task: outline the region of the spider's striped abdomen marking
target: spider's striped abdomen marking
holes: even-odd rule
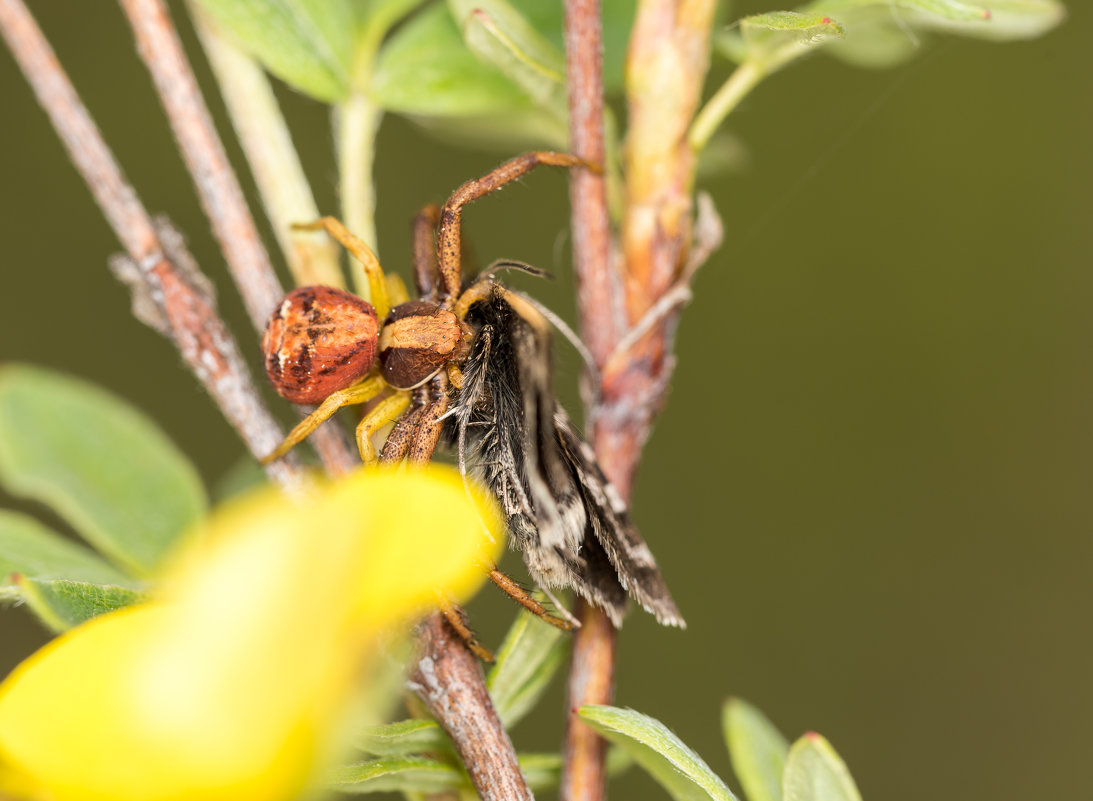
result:
[[[285,297],[271,316],[264,333],[262,343],[266,372],[278,393],[289,401],[304,404],[318,404],[333,393],[353,384],[371,369],[376,356],[378,327],[376,313],[371,304],[343,290],[324,286],[311,286],[295,289]]]

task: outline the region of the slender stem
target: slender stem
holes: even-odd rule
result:
[[[375,220],[375,192],[373,180],[374,145],[382,113],[363,92],[355,92],[335,109],[336,140],[343,221],[348,229],[368,244],[374,251],[378,252],[378,241]],[[351,261],[351,282],[356,293],[370,300],[369,285],[364,271],[355,261]]]
[[[606,171],[597,174],[587,170],[571,171],[570,190],[572,217],[574,265],[578,288],[578,310],[587,343],[598,365],[603,365],[620,331],[615,326],[616,316],[604,312],[615,307],[614,283],[610,266],[610,230],[607,198]],[[565,0],[565,35],[569,114],[570,148],[573,153],[593,163],[605,165],[604,114],[602,64],[602,26],[599,0]]]
[[[238,346],[217,312],[199,270],[184,247],[181,236],[165,223],[155,225],[128,181],[36,23],[21,0],[0,0],[0,31],[75,164],[128,255],[115,262],[115,268],[132,286],[141,305],[141,317],[174,341],[187,364],[256,457],[266,454],[283,436],[251,380]],[[291,459],[266,467],[270,478],[285,488],[298,489],[303,478],[297,463]]]
[[[119,0],[134,32],[140,54],[151,74],[203,206],[255,329],[261,331],[283,294],[236,177],[227,158],[163,0]],[[311,439],[328,471],[337,474],[350,470],[357,461],[346,436],[336,426],[328,424],[320,428]]]
[[[575,633],[569,680],[563,773],[559,795],[561,801],[598,801],[605,797],[606,773],[605,766],[606,746],[603,740],[577,717],[577,709],[584,704],[606,704],[612,700],[615,657],[615,628],[600,609],[581,603],[578,612],[583,626]],[[597,174],[582,169],[571,173],[570,190],[575,267],[578,287],[578,308],[582,332],[597,364],[603,366],[622,332],[622,309],[610,263],[610,229],[606,171]],[[591,162],[606,165],[602,65],[602,28],[600,0],[565,0],[565,37],[570,136],[571,152]]]
[[[701,151],[724,120],[737,106],[746,95],[768,74],[755,62],[746,61],[737,68],[703,107],[695,117],[688,134],[688,140],[691,147],[695,152]]]
[[[257,185],[262,203],[296,286],[319,284],[344,288],[344,280],[338,264],[337,248],[323,233],[292,230],[292,224],[315,221],[320,215],[285,120],[266,74],[254,59],[239,49],[220,33],[199,6],[191,4],[191,15],[243,150]]]

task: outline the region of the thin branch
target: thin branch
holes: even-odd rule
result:
[[[614,327],[615,316],[604,312],[615,307],[617,300],[610,264],[610,233],[605,170],[598,173],[588,170],[570,171],[574,265],[578,288],[578,308],[582,330],[598,365],[603,364],[621,332]],[[567,0],[565,8],[565,37],[568,92],[570,151],[594,164],[605,165],[604,114],[602,66],[602,26],[599,0]]]
[[[261,331],[283,294],[236,177],[229,163],[163,0],[119,0],[134,32],[140,54],[151,74],[203,206],[255,329]],[[356,461],[347,439],[337,425],[321,426],[311,439],[328,471],[337,474],[351,470]]]
[[[151,322],[175,343],[190,369],[201,382],[255,456],[264,455],[281,440],[283,434],[261,400],[235,342],[218,314],[195,264],[185,249],[181,237],[171,229],[155,226],[113,156],[42,33],[21,0],[0,0],[0,31],[75,164],[129,256],[117,266],[135,286],[145,320]],[[266,468],[271,478],[284,487],[297,488],[302,475],[296,462],[284,461]]]
[[[581,601],[577,613],[583,625],[575,634],[569,679],[563,773],[559,796],[564,801],[601,801],[606,791],[605,742],[577,717],[577,709],[584,704],[609,704],[613,697],[616,631],[607,616],[600,610]],[[581,329],[597,364],[603,366],[623,332],[617,324],[623,308],[610,262],[610,226],[605,171],[597,174],[587,170],[572,171],[570,187],[575,268],[578,288],[578,307]],[[565,37],[570,136],[571,152],[599,165],[605,163],[601,9],[599,0],[565,0]],[[609,462],[602,464],[609,477],[617,473]]]
[[[383,114],[364,93],[355,92],[333,110],[333,118],[336,134],[337,157],[343,221],[347,228],[378,253],[378,239],[375,221],[375,209],[376,203],[373,170],[375,138]],[[365,272],[355,260],[350,260],[351,282],[355,292],[371,301],[369,285]]]
[[[420,653],[410,678],[411,687],[424,701],[429,711],[449,734],[469,775],[483,801],[532,801],[532,796],[521,773],[511,741],[493,707],[478,660],[451,631],[440,614],[433,614],[420,625],[418,638]]]
[[[321,233],[293,230],[292,224],[316,221],[320,215],[286,123],[267,75],[253,58],[239,49],[222,34],[197,4],[190,4],[191,15],[239,141],[257,185],[262,202],[274,233],[296,285],[303,286],[317,284],[345,288],[338,260],[338,251],[328,237]]]

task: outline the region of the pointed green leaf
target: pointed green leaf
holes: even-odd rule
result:
[[[578,711],[581,718],[606,738],[628,752],[676,801],[736,801],[736,797],[702,759],[659,721],[635,711],[607,706],[582,706]]]
[[[345,793],[404,792],[437,793],[468,787],[469,783],[463,772],[448,764],[424,757],[402,757],[369,761],[341,767],[334,771],[328,781],[329,788]]]
[[[163,560],[182,532],[201,518],[207,508],[204,490],[193,466],[148,418],[120,399],[78,379],[23,364],[0,367],[0,483],[12,494],[41,501],[53,509],[93,546],[128,573],[139,576],[148,575]]]
[[[19,582],[24,599],[33,612],[51,629],[56,632],[64,631],[98,615],[114,611],[147,599],[145,594],[126,586],[94,584],[82,581],[26,579]]]
[[[724,735],[729,748],[732,766],[748,801],[782,801],[782,778],[789,745],[788,741],[759,710],[741,699],[733,698],[725,703],[722,713]]]
[[[815,733],[808,733],[795,742],[789,752],[783,779],[783,796],[786,801],[861,801],[861,796],[845,764],[826,739]]]
[[[369,728],[356,738],[355,744],[360,750],[379,756],[397,756],[446,750],[451,750],[452,746],[449,738],[437,723],[431,720],[413,719]]]
[[[0,598],[26,604],[53,631],[62,631],[100,613],[127,605],[140,598],[136,583],[88,549],[61,536],[31,517],[0,509]]]
[[[508,729],[533,708],[566,656],[568,640],[559,629],[547,624],[525,611],[520,611],[509,631],[498,653],[496,662],[489,674],[487,682],[496,710]]]
[[[298,90],[324,102],[335,102],[350,94],[355,22],[350,0],[196,0],[219,30],[229,36],[243,49],[255,57],[270,72]]]
[[[469,48],[478,56],[495,67],[525,91],[535,104],[563,118],[566,114],[565,55],[539,32],[506,0],[448,0],[448,4]]]
[[[445,4],[439,3],[425,9],[406,23],[387,40],[379,52],[371,79],[371,98],[382,108],[400,113],[436,117],[464,117],[532,108],[532,103],[525,93],[494,68],[482,62],[467,48],[460,31]]]

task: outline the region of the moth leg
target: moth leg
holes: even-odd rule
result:
[[[484,661],[490,663],[495,661],[494,655],[480,644],[467,623],[465,614],[463,610],[439,594],[437,598],[439,608],[448,623],[474,654]]]
[[[602,168],[572,155],[547,151],[537,151],[524,154],[506,162],[480,178],[466,182],[449,197],[441,212],[437,233],[436,249],[442,296],[451,300],[459,294],[461,283],[461,219],[463,206],[499,189],[510,182],[519,178],[537,166],[583,167],[602,172]]]
[[[378,461],[375,449],[371,441],[371,436],[384,425],[395,420],[406,410],[410,403],[409,393],[404,391],[397,391],[383,399],[363,416],[356,429],[356,440],[362,461],[366,464],[373,464]]]
[[[336,218],[327,216],[311,223],[293,224],[295,230],[324,230],[362,264],[368,281],[371,294],[371,303],[375,307],[379,320],[385,318],[391,306],[388,296],[387,283],[378,259],[375,254],[365,242],[353,234]]]
[[[489,573],[489,579],[506,594],[530,612],[545,622],[560,629],[569,631],[575,627],[571,621],[549,614],[543,605],[536,600],[512,579],[494,567]]]
[[[320,425],[327,420],[340,408],[344,406],[365,403],[378,395],[387,388],[386,382],[379,376],[373,376],[355,385],[331,394],[310,414],[294,427],[278,447],[259,462],[265,466],[283,456],[290,450],[305,439]]]
[[[435,233],[441,217],[441,210],[438,205],[430,204],[422,209],[416,216],[413,223],[412,261],[416,287],[422,300],[435,300],[437,288],[437,278],[438,272]]]

